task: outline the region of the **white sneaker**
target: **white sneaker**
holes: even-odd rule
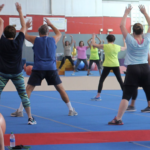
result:
[[[14,117],[23,117],[23,111],[18,112],[20,111],[17,109],[18,110],[13,113],[11,113],[11,116]]]
[[[72,76],[75,75],[75,71],[74,73],[73,71]]]
[[[75,116],[79,114],[75,111],[74,107],[73,110],[69,110],[69,112],[68,116]]]

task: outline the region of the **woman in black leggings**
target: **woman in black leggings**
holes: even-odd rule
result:
[[[143,30],[143,25],[139,23],[135,23],[133,26],[133,35],[135,36],[131,36],[128,32],[126,28],[126,20],[132,9],[131,5],[126,9],[120,25],[120,28],[123,35],[126,40],[127,46],[127,50],[125,62],[125,65],[127,65],[127,72],[124,83],[122,100],[121,101],[117,115],[113,120],[108,123],[108,124],[113,125],[123,125],[122,118],[128,106],[129,101],[132,95],[138,88],[138,87],[142,87],[145,93],[148,103],[149,105],[150,103],[150,71],[148,63],[149,44],[150,42],[150,17],[147,13],[145,7],[142,5],[140,5],[139,8],[141,12],[144,16],[147,22],[149,27],[147,32],[143,39],[143,34],[144,28]],[[141,119],[139,119],[140,123]]]
[[[101,100],[100,94],[102,90],[103,84],[103,83],[105,79],[108,75],[111,69],[114,73],[121,87],[122,90],[123,88],[123,83],[120,73],[118,57],[118,53],[121,51],[127,50],[126,49],[125,39],[124,42],[124,47],[122,47],[118,45],[114,44],[115,38],[115,36],[113,35],[108,35],[106,39],[107,39],[108,43],[109,44],[96,44],[95,41],[95,35],[93,35],[92,43],[93,45],[94,46],[98,48],[103,49],[105,53],[105,60],[103,64],[104,70],[103,68],[102,74],[100,78],[98,89],[98,92],[96,97],[92,98],[92,100]]]

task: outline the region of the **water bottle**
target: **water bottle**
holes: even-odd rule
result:
[[[10,139],[10,147],[15,147],[15,134],[14,136],[13,132],[11,132]]]

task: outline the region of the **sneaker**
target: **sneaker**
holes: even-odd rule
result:
[[[28,125],[33,125],[37,124],[37,123],[33,117],[31,118],[33,119],[29,118],[28,121]]]
[[[100,101],[102,100],[101,97],[102,96],[98,97],[91,98],[91,100]]]
[[[131,112],[135,111],[136,111],[136,110],[134,106],[130,106],[130,104],[126,110],[127,111],[133,111]]]
[[[74,73],[73,71],[72,76],[75,75],[75,71]]]
[[[110,122],[108,122],[108,125],[123,125],[123,124],[122,120],[117,120],[116,117]]]
[[[87,72],[87,76],[92,75],[92,73],[90,73],[88,74]]]
[[[11,116],[14,117],[23,117],[23,111],[18,112],[20,111],[17,109],[18,110],[13,113],[11,113]]]
[[[141,112],[150,112],[150,107],[146,107],[145,109],[141,110]]]
[[[69,112],[68,116],[75,116],[79,114],[75,111],[74,107],[73,110],[69,110]]]

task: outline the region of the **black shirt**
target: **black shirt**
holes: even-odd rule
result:
[[[2,35],[1,39],[0,40],[0,72],[7,74],[18,74],[22,72],[22,49],[25,37],[25,35],[21,32],[20,31],[18,35],[15,40],[10,40],[6,38]]]

